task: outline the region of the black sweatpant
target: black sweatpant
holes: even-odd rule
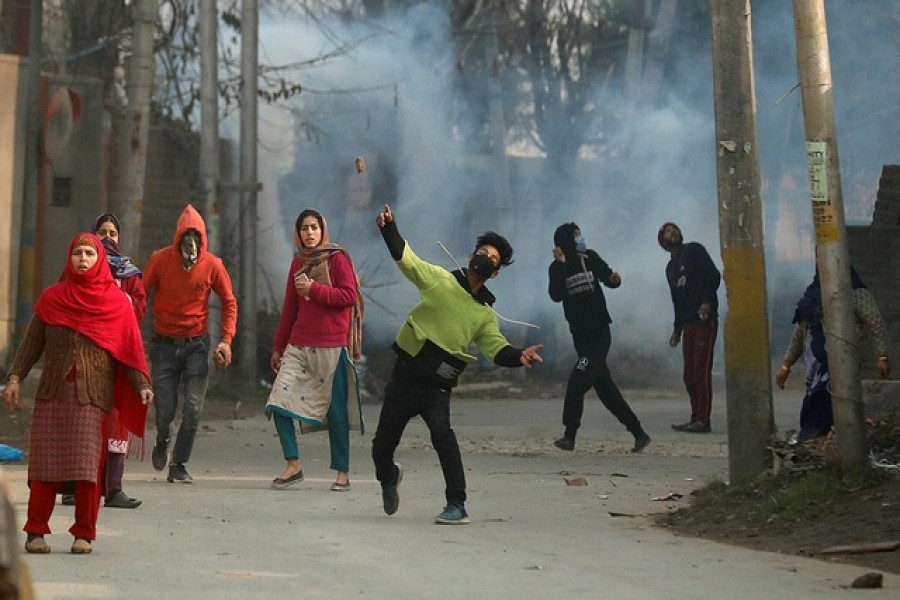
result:
[[[583,339],[578,338],[574,340],[576,350],[578,354],[578,361],[570,373],[563,407],[563,424],[566,429],[565,435],[573,439],[580,427],[584,404],[584,396],[590,388],[594,388],[604,406],[636,437],[643,431],[639,421],[624,398],[613,380],[606,361],[611,343],[611,336],[608,326],[601,334]]]
[[[415,416],[421,416],[429,429],[432,444],[438,455],[446,485],[445,494],[448,503],[463,503],[466,499],[466,484],[461,456],[455,434],[450,425],[449,402],[451,394],[450,390],[440,388],[437,384],[424,380],[398,359],[395,363],[391,378],[385,388],[385,395],[372,447],[372,457],[375,465],[376,477],[383,485],[393,483],[395,478],[394,454],[407,423]]]

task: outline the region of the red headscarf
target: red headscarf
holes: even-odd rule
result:
[[[116,285],[107,264],[106,252],[98,237],[84,231],[75,235],[69,245],[69,254],[61,281],[47,288],[35,303],[34,312],[46,325],[67,327],[84,336],[108,352],[117,362],[114,396],[121,422],[130,432],[139,437],[143,437],[147,409],[131,385],[123,367],[130,367],[149,377],[140,331],[131,305],[126,296]],[[84,273],[79,273],[72,265],[71,254],[77,246],[91,246],[98,252],[98,258],[94,265]]]

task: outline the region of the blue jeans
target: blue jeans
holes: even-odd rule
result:
[[[152,343],[150,353],[157,435],[156,443],[167,445],[171,437],[171,425],[175,417],[178,401],[178,395],[180,384],[184,385],[184,401],[182,409],[182,419],[175,443],[172,458],[172,464],[182,464],[187,462],[190,457],[208,384],[209,366],[208,360],[210,344],[209,335],[203,335],[183,344],[177,344],[164,342],[155,337]]]

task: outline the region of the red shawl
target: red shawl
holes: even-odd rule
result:
[[[121,423],[136,436],[143,437],[147,408],[131,385],[124,367],[130,367],[149,377],[141,336],[132,306],[126,297],[116,285],[109,269],[105,250],[98,237],[89,233],[79,233],[74,236],[69,246],[69,255],[62,280],[46,289],[35,303],[34,312],[46,325],[67,327],[84,336],[108,352],[117,362],[114,397]],[[71,255],[75,247],[90,245],[97,250],[98,258],[95,264],[84,273],[80,273],[72,266]]]

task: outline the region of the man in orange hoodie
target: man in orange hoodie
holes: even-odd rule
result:
[[[201,216],[189,203],[179,217],[172,245],[153,252],[144,269],[144,284],[148,297],[153,297],[154,332],[150,352],[157,435],[152,454],[153,468],[160,472],[167,464],[171,425],[175,417],[180,383],[184,382],[185,392],[181,423],[170,459],[167,482],[191,483],[192,479],[184,465],[189,460],[208,383],[210,340],[208,330],[209,300],[211,292],[215,292],[222,304],[221,338],[215,349],[215,360],[222,368],[231,364],[231,342],[236,332],[237,304],[230,278],[221,260],[208,251],[206,226]]]

